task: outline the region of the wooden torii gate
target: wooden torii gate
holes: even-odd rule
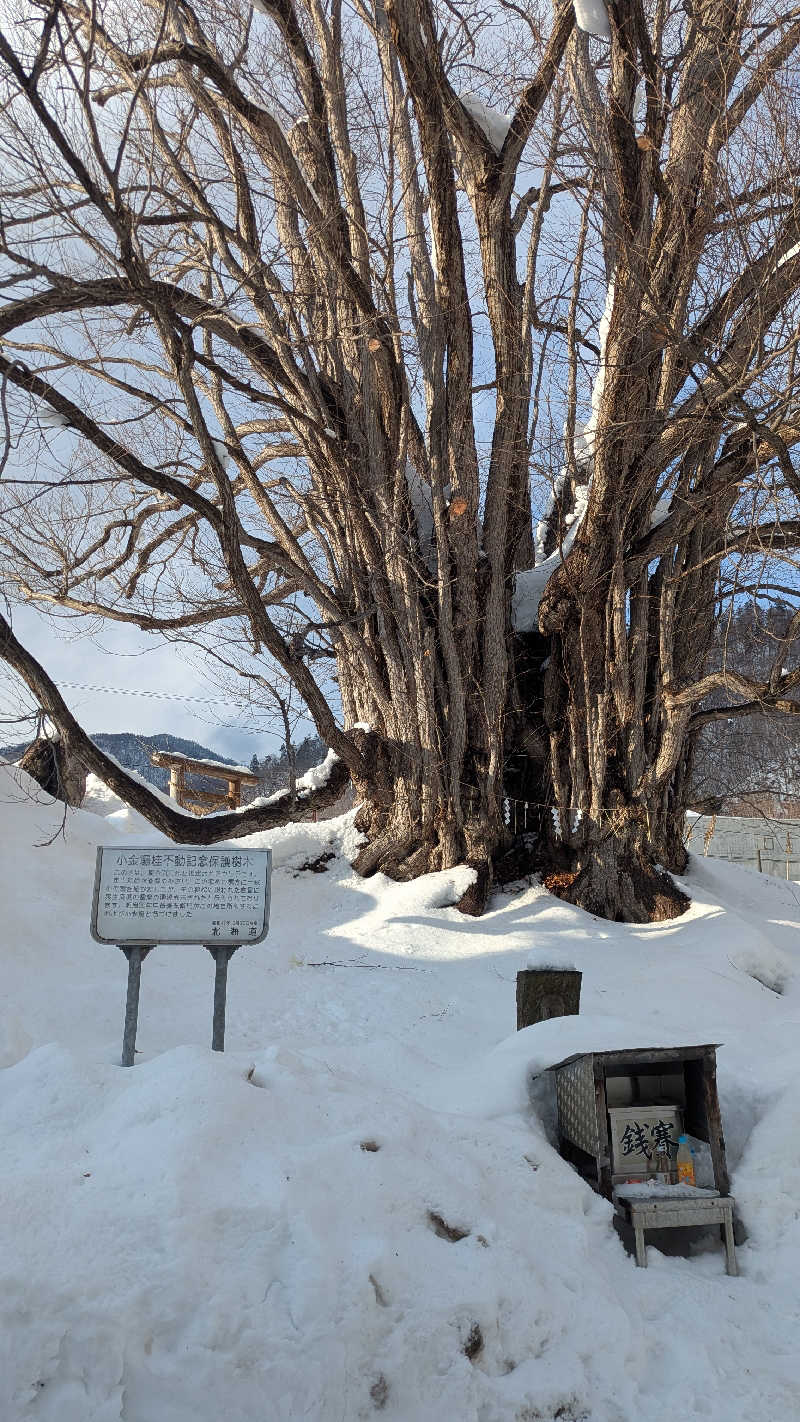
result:
[[[170,775],[169,795],[179,806],[201,814],[220,809],[237,809],[241,804],[241,785],[259,785],[258,777],[245,768],[202,759],[197,759],[175,752],[157,751],[151,752],[150,760],[153,765],[169,769]],[[195,789],[186,783],[186,775],[198,775],[227,783],[227,793]]]

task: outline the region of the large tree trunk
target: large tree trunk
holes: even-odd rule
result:
[[[642,923],[675,918],[689,907],[689,901],[662,866],[655,861],[654,848],[639,806],[620,805],[599,822],[583,822],[581,841],[574,847],[572,875],[561,875],[554,885],[560,896],[598,916],[620,922]]]
[[[667,23],[636,5],[612,5],[602,65],[569,0],[558,0],[549,37],[533,47],[526,7],[504,5],[503,75],[491,9],[455,39],[460,7],[401,0],[340,11],[308,0],[260,0],[226,7],[226,24],[207,33],[205,7],[132,5],[129,25],[83,0],[42,10],[19,54],[13,33],[0,33],[0,59],[15,163],[1,205],[20,210],[2,234],[11,269],[28,275],[0,312],[0,377],[16,401],[4,402],[6,454],[37,428],[69,428],[91,478],[75,479],[71,460],[42,485],[4,477],[1,559],[15,597],[173,637],[188,628],[253,688],[274,672],[290,682],[337,760],[326,781],[300,790],[303,810],[334,800],[349,773],[362,800],[360,870],[407,878],[467,861],[478,877],[462,908],[480,909],[504,859],[522,868],[528,838],[510,846],[502,811],[505,794],[536,808],[538,837],[574,901],[610,918],[640,919],[680,910],[683,900],[659,868],[681,872],[686,745],[709,689],[728,683],[753,706],[798,710],[783,653],[764,684],[702,674],[721,560],[798,546],[793,452],[798,446],[795,304],[800,287],[797,195],[782,159],[797,130],[784,90],[800,44],[800,20],[790,11],[771,29],[732,0],[698,0]],[[163,831],[198,843],[283,821],[294,796],[243,814],[189,822],[102,756],[0,616],[0,657],[23,675],[71,750]],[[556,561],[526,645],[514,647],[510,610],[515,572],[530,571],[535,555]],[[532,516],[545,477],[554,497],[533,539]],[[44,233],[54,265],[30,267]],[[73,97],[67,132],[57,101],[64,85]],[[591,392],[582,387],[590,351],[597,360]],[[115,355],[121,344],[131,354],[123,382]],[[339,693],[327,681],[332,656],[338,661]]]
[[[464,913],[482,913],[494,880],[496,863],[508,846],[508,836],[503,817],[501,797],[489,800],[486,776],[470,785],[465,768],[453,794],[432,753],[422,750],[413,736],[399,747],[366,732],[362,749],[370,773],[355,785],[361,804],[355,823],[366,839],[353,865],[364,876],[379,872],[401,881],[465,863],[475,870],[475,881],[457,903]]]
[[[592,913],[616,921],[642,922],[676,917],[689,903],[666,871],[682,872],[686,862],[681,833],[684,809],[680,774],[686,720],[665,706],[664,684],[675,672],[674,662],[664,667],[664,620],[675,615],[675,593],[643,578],[628,601],[613,572],[603,577],[588,557],[582,561],[579,548],[578,576],[593,580],[594,596],[573,598],[570,593],[555,613],[550,603],[553,651],[545,679],[544,717],[549,736],[551,776],[557,823],[549,828],[557,866],[565,872],[552,882],[558,893]],[[608,566],[616,567],[614,542],[609,537]],[[686,656],[696,656],[696,641]]]

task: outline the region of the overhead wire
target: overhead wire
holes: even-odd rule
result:
[[[153,690],[83,684],[63,680],[56,683],[59,687],[91,692],[114,694],[193,703],[206,706],[217,705],[222,705],[237,709],[241,709],[238,704],[222,698],[197,697],[178,693],[172,693]]]

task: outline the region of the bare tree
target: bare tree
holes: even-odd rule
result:
[[[734,697],[735,709],[798,711],[790,692],[800,673],[781,664],[797,630],[792,622],[779,660],[764,683],[726,666],[706,669],[721,575],[796,546],[796,356],[800,267],[796,144],[798,95],[785,68],[800,39],[798,13],[711,4],[690,10],[612,11],[609,81],[601,93],[582,36],[572,38],[567,70],[588,153],[595,158],[607,300],[599,332],[601,355],[587,422],[579,428],[570,402],[566,429],[567,459],[542,534],[542,553],[555,564],[537,606],[539,630],[549,638],[544,703],[560,837],[575,878],[568,895],[588,908],[620,918],[666,911],[653,860],[680,871],[686,860],[679,840],[693,740],[709,714],[701,703],[717,687]],[[587,266],[575,264],[572,284],[576,314]],[[575,339],[568,379],[574,385]],[[542,568],[528,580],[543,585]]]
[[[744,697],[733,707],[723,685],[708,694],[695,716],[695,724],[700,723],[693,741],[690,788],[691,805],[694,810],[730,814],[795,814],[800,786],[800,719],[796,716],[771,717],[763,715],[763,706]],[[763,602],[765,578],[761,577],[746,589],[737,584],[738,597],[717,620],[707,670],[731,669],[758,690],[788,673],[794,642],[792,624],[796,614],[799,588],[768,584],[769,601]],[[787,694],[796,702],[797,688]]]
[[[261,671],[252,669],[252,654],[248,646],[235,643],[221,652],[218,644],[211,652],[223,690],[247,717],[251,729],[261,732],[268,730],[279,738],[285,759],[287,785],[292,803],[295,799],[297,786],[297,730],[304,717],[304,710],[293,681],[278,669],[268,677]],[[309,655],[306,634],[303,630],[290,631],[287,626],[288,640],[298,654]]]
[[[774,558],[797,545],[797,291],[800,284],[796,93],[790,75],[800,41],[798,12],[720,0],[611,3],[607,40],[577,30],[571,2],[556,9],[548,35],[529,4],[451,5],[444,0],[299,0],[133,1],[128,7],[50,0],[26,9],[0,40],[4,90],[0,371],[7,438],[3,540],[6,587],[16,598],[187,637],[238,622],[251,640],[254,676],[281,668],[359,792],[365,842],[357,867],[407,877],[466,859],[479,873],[464,908],[479,909],[508,844],[502,801],[519,788],[540,810],[540,843],[568,869],[574,900],[614,918],[673,912],[681,902],[655,864],[679,869],[686,760],[710,673],[705,670],[720,575],[768,548]],[[94,750],[6,622],[4,650],[63,733],[91,760]],[[763,706],[789,707],[793,672],[747,688],[724,668],[718,684]],[[334,653],[337,683],[321,677],[314,648]],[[252,810],[237,818],[240,833],[259,821]]]

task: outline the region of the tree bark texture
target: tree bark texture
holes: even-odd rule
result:
[[[81,763],[68,753],[63,741],[42,736],[36,739],[27,749],[19,762],[20,768],[33,778],[47,794],[73,807],[79,807],[85,795],[86,787],[86,773]]]
[[[56,725],[65,748],[168,834],[198,843],[268,825],[335,799],[349,776],[361,801],[359,871],[405,878],[467,862],[477,873],[462,908],[479,913],[496,881],[539,866],[555,871],[554,886],[591,913],[635,921],[682,912],[686,899],[668,876],[686,868],[681,834],[692,745],[712,690],[761,709],[796,714],[800,669],[790,665],[800,610],[792,618],[762,682],[708,662],[719,602],[765,586],[765,570],[800,544],[797,299],[800,292],[800,185],[779,156],[800,146],[800,118],[785,83],[800,46],[800,18],[790,9],[769,21],[730,0],[644,11],[630,0],[609,7],[610,41],[600,47],[577,28],[572,0],[556,5],[544,36],[519,6],[496,0],[508,32],[507,73],[498,68],[494,11],[470,17],[427,0],[384,0],[349,8],[307,0],[230,4],[224,27],[190,0],[117,12],[74,0],[0,33],[2,200],[0,343],[0,566],[10,597],[199,643],[226,670],[307,714],[337,758],[326,781],[256,810],[193,822],[135,783],[91,744],[46,672],[0,623],[0,651]],[[534,612],[520,593],[540,579]]]

